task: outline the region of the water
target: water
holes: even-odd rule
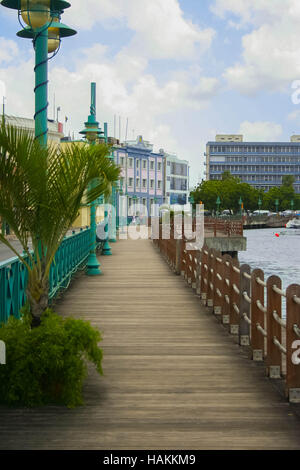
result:
[[[247,237],[247,252],[239,252],[239,260],[241,264],[245,263],[250,265],[251,269],[259,268],[264,271],[266,280],[270,275],[278,275],[282,280],[284,290],[291,284],[300,284],[300,229],[270,228],[271,229],[257,229],[244,231],[244,236]],[[279,234],[279,238],[274,234]]]

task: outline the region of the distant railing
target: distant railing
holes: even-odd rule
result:
[[[90,229],[85,229],[64,239],[61,244],[56,254],[50,270],[49,283],[49,295],[50,299],[54,299],[62,289],[66,289],[69,285],[74,273],[84,266],[89,254],[91,245],[90,238]],[[19,313],[20,309],[26,302],[26,291],[28,276],[27,270],[17,257],[15,257],[0,263],[0,324],[6,322],[11,315],[19,319]]]
[[[224,220],[215,218],[205,217],[204,221],[205,233],[208,235],[216,237],[219,236],[235,237],[243,236],[243,219],[233,220]]]
[[[292,403],[300,403],[300,285],[292,284],[283,292],[281,279],[277,276],[271,276],[265,282],[264,273],[261,269],[251,270],[248,264],[240,265],[238,261],[213,249],[209,249],[205,246],[200,250],[187,250],[187,240],[175,240],[173,227],[169,241],[161,238],[152,241],[160,250],[173,270],[178,274],[182,274],[189,284],[201,298],[203,304],[212,309],[214,313],[227,328],[231,334],[237,336],[240,345],[250,347],[252,361],[265,361],[267,376],[272,379],[284,378],[286,395]],[[285,301],[285,316],[283,312],[283,297]]]

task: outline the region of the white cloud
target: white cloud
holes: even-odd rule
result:
[[[277,91],[285,91],[292,81],[300,78],[300,31],[299,27],[300,7],[298,0],[271,0],[216,0],[212,11],[224,18],[229,14],[237,16],[241,24],[247,24],[253,28],[251,32],[243,36],[242,41],[243,50],[242,60],[225,70],[224,76],[230,87],[238,90],[242,93],[250,95],[262,90]],[[229,21],[233,21],[231,16]]]
[[[244,135],[244,141],[253,141],[255,142],[262,141],[269,142],[267,141],[275,142],[279,140],[283,132],[282,125],[271,122],[264,121],[258,122],[260,121],[254,122],[245,121],[241,123],[240,128],[238,133]]]
[[[149,58],[163,59],[168,58],[186,60],[192,58],[198,53],[203,53],[209,48],[216,32],[211,28],[201,29],[195,24],[185,19],[178,0],[131,0],[96,0],[85,0],[85,6],[83,10],[81,0],[73,0],[71,8],[65,11],[65,21],[79,29],[90,29],[98,24],[103,26],[110,20],[119,22],[135,33],[128,47],[135,54],[145,56]]]
[[[4,37],[0,37],[0,65],[3,63],[8,63],[13,61],[15,57],[19,54],[19,50],[18,46],[15,41],[6,39]]]

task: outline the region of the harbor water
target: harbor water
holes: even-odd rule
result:
[[[247,239],[247,251],[243,252],[239,252],[239,260],[241,264],[249,264],[252,269],[259,268],[264,271],[266,280],[270,275],[278,275],[282,280],[284,290],[291,284],[300,284],[300,229],[288,229],[284,228],[274,229],[270,228],[268,229],[256,229],[244,231],[244,235]]]

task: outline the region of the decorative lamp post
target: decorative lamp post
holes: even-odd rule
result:
[[[239,200],[240,210],[240,215],[242,215],[243,206],[243,202],[241,196]]]
[[[258,201],[259,211],[259,216],[260,214],[262,203],[260,196]]]
[[[17,10],[19,21],[23,29],[17,33],[17,36],[24,38],[32,39],[35,52],[35,113],[34,117],[35,123],[35,136],[43,147],[47,146],[48,122],[47,112],[48,108],[48,54],[53,53],[53,57],[57,52],[60,46],[61,38],[75,35],[76,31],[61,23],[60,18],[63,11],[71,6],[68,2],[61,0],[2,0],[1,3],[4,7]],[[27,25],[23,27],[22,20]]]
[[[291,203],[291,209],[293,212],[294,208],[294,201],[292,198],[290,205]]]
[[[279,203],[279,199],[276,199],[275,201],[276,213],[278,213]]]
[[[96,83],[91,83],[91,98],[90,115],[88,116],[88,120],[85,124],[85,129],[80,132],[87,140],[91,145],[95,145],[97,139],[101,138],[103,134],[96,119]],[[87,275],[98,275],[102,274],[100,268],[100,264],[97,258],[96,253],[96,213],[97,199],[90,204],[90,221],[91,243],[91,247],[90,252],[87,263]],[[93,185],[93,182],[90,184]]]
[[[219,196],[218,196],[216,201],[217,209],[217,216],[218,216],[220,211],[220,207],[221,201]]]

